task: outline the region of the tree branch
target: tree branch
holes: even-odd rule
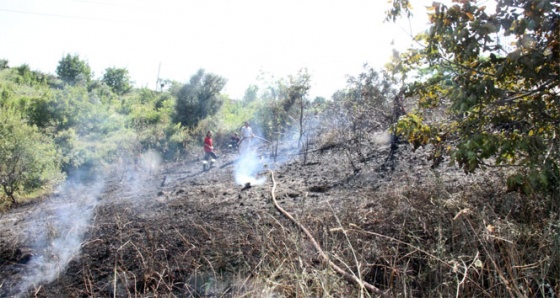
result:
[[[316,250],[328,265],[347,280],[357,285],[361,288],[365,288],[373,294],[383,297],[387,296],[387,292],[383,291],[376,287],[360,279],[354,275],[348,273],[338,266],[332,262],[308,229],[299,222],[290,214],[281,207],[279,205],[276,199],[275,194],[276,186],[276,182],[274,178],[274,174],[272,170],[270,170],[273,186],[271,192],[273,203],[276,209],[280,211],[283,215],[289,219],[301,229],[307,236]]]

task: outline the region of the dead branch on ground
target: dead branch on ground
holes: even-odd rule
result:
[[[372,285],[360,279],[354,275],[348,273],[337,265],[332,262],[308,229],[299,222],[289,213],[282,208],[278,203],[275,196],[276,183],[274,177],[274,172],[270,169],[271,177],[273,184],[271,192],[272,199],[275,207],[277,209],[286,217],[299,227],[307,236],[316,250],[319,254],[330,267],[338,273],[342,275],[345,279],[357,285],[361,288],[365,288],[373,294],[383,297],[387,295],[387,293]]]

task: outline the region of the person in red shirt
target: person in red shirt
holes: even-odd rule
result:
[[[210,158],[215,159],[217,159],[218,158],[216,154],[215,155],[214,150],[212,142],[212,135],[211,131],[208,131],[204,140],[204,149],[205,155],[204,160],[209,160]]]

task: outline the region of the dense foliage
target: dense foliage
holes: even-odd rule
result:
[[[268,139],[275,142],[284,141],[291,141],[298,142],[300,146],[305,132],[311,109],[308,94],[311,87],[311,77],[304,67],[296,75],[290,75],[283,79],[267,82],[260,94],[261,99],[261,103],[256,112],[255,121],[262,131],[263,136]],[[246,95],[246,102],[253,103],[251,96]],[[255,90],[247,89],[248,92]]]
[[[123,68],[118,68],[112,67],[106,69],[102,79],[102,82],[109,86],[115,94],[122,95],[126,93],[131,90],[132,86],[129,74],[127,69]]]
[[[24,191],[28,192],[33,191],[47,184],[54,182],[61,177],[58,163],[59,155],[53,142],[44,135],[40,133],[37,127],[27,124],[25,120],[20,117],[17,111],[9,108],[0,108],[0,184],[5,194],[10,197],[13,203],[16,203],[15,194],[19,191]]]
[[[187,127],[193,127],[197,125],[199,121],[209,116],[215,115],[223,103],[219,95],[220,91],[224,88],[227,81],[223,78],[217,75],[207,73],[201,68],[196,74],[191,77],[189,83],[183,86],[176,95],[177,101],[174,120]]]
[[[395,70],[419,70],[420,77],[409,85],[408,94],[418,99],[419,109],[401,120],[398,129],[416,146],[433,144],[433,160],[439,162],[447,154],[468,173],[486,167],[511,167],[513,173],[509,179],[509,188],[529,192],[536,189],[557,192],[560,182],[560,35],[560,1],[533,1],[501,0],[496,2],[495,11],[470,1],[460,1],[450,6],[434,3],[430,17],[431,26],[428,32],[417,37],[425,46],[401,55],[401,60],[394,65]],[[395,1],[393,15],[409,8],[408,1]]]
[[[186,130],[172,120],[177,99],[172,92],[156,92],[146,89],[132,89],[127,69],[109,68],[100,80],[91,80],[89,66],[77,56],[68,55],[60,61],[57,70],[58,78],[33,70],[27,65],[10,68],[6,59],[3,64],[5,68],[0,73],[0,103],[2,122],[0,133],[2,137],[2,174],[3,197],[9,197],[14,204],[17,195],[22,196],[39,189],[48,190],[43,187],[59,179],[62,173],[71,174],[80,171],[99,171],[106,165],[133,163],[138,156],[148,150],[154,150],[166,158],[177,158],[185,153],[185,149],[195,131]],[[180,90],[180,83],[174,83]]]
[[[91,79],[91,69],[86,61],[80,59],[79,55],[72,55],[68,54],[60,60],[58,65],[56,69],[56,73],[60,79],[66,83],[71,84],[75,84],[81,82],[88,83]]]
[[[403,95],[418,101],[418,109],[408,109],[394,129],[416,147],[430,144],[434,163],[438,164],[448,156],[468,173],[489,166],[511,167],[510,188],[530,193],[535,188],[554,192],[559,186],[560,102],[558,94],[559,44],[557,32],[559,28],[558,1],[524,1],[502,0],[497,2],[495,12],[467,0],[450,6],[434,3],[430,17],[432,25],[429,30],[415,38],[425,46],[393,57],[387,72],[365,67],[363,73],[348,77],[348,87],[335,93],[332,101],[319,98],[313,101],[308,98],[311,77],[304,68],[293,76],[248,87],[243,100],[233,100],[220,93],[228,80],[200,69],[186,84],[166,80],[166,90],[133,89],[127,69],[111,67],[98,79],[93,78],[89,65],[77,55],[66,55],[60,60],[56,71],[57,77],[32,70],[28,65],[10,68],[7,60],[1,60],[0,106],[20,111],[22,120],[39,133],[52,139],[61,157],[60,168],[66,172],[86,166],[96,166],[119,160],[129,159],[149,149],[156,150],[166,158],[179,158],[188,154],[196,155],[205,130],[214,130],[217,143],[239,128],[244,121],[250,121],[261,136],[272,141],[295,140],[301,145],[318,111],[326,111],[345,137],[339,140],[360,140],[378,130],[388,129],[404,111]],[[387,19],[411,13],[409,0],[395,0]]]
[[[298,127],[299,135],[303,134],[310,103],[306,96],[310,87],[309,82],[310,76],[306,73],[273,82],[278,96],[271,98],[267,92],[260,93],[257,85],[249,86],[245,100],[233,100],[221,93],[226,83],[226,78],[200,70],[185,84],[169,81],[166,90],[155,91],[145,88],[133,88],[127,69],[114,67],[108,68],[100,79],[92,78],[89,66],[76,55],[67,55],[60,60],[55,76],[32,70],[28,65],[10,68],[7,60],[3,60],[3,69],[0,73],[0,105],[3,115],[12,124],[1,126],[1,134],[11,137],[3,138],[5,153],[3,157],[20,156],[17,167],[6,163],[3,172],[4,195],[11,198],[12,203],[16,202],[16,194],[20,191],[21,195],[57,180],[62,172],[67,175],[87,171],[99,171],[109,165],[115,166],[136,163],[139,157],[148,151],[157,152],[162,158],[169,159],[195,158],[199,155],[202,138],[207,130],[214,130],[217,148],[226,146],[230,134],[239,129],[244,121],[254,121],[255,132],[264,137],[268,137]],[[24,163],[34,165],[33,171]],[[38,156],[30,153],[40,154],[41,160],[37,160]],[[261,119],[272,119],[270,123]],[[270,109],[274,105],[279,109]]]

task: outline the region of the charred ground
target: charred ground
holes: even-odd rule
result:
[[[116,170],[107,179],[92,208],[92,218],[80,243],[79,252],[72,255],[68,264],[51,282],[29,286],[21,296],[38,297],[293,297],[357,296],[363,290],[345,280],[325,264],[306,236],[271,204],[273,175],[276,187],[274,194],[281,206],[311,231],[326,253],[348,272],[393,295],[432,296],[460,293],[469,296],[498,296],[505,294],[546,295],[560,289],[553,272],[558,272],[558,255],[554,255],[553,229],[536,236],[516,232],[511,224],[526,220],[527,228],[546,228],[546,223],[535,225],[531,218],[547,215],[545,206],[516,194],[504,192],[501,173],[465,176],[451,166],[432,171],[421,149],[414,153],[404,144],[399,150],[394,164],[387,164],[388,145],[364,144],[368,149],[362,157],[354,156],[342,146],[335,145],[311,148],[305,156],[291,152],[291,161],[282,164],[270,163],[259,175],[267,178],[263,185],[238,185],[233,178],[237,154],[224,153],[213,169],[204,172],[199,160],[176,162],[153,168],[132,171]],[[16,296],[37,252],[32,243],[37,237],[23,225],[52,198],[15,208],[0,219],[0,297]],[[497,276],[496,271],[513,269],[522,277],[513,288],[502,284],[512,276]],[[530,245],[540,243],[539,254],[523,251]],[[48,218],[34,223],[48,226]]]

